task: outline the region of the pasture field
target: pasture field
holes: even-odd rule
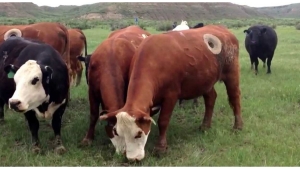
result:
[[[300,54],[300,32],[293,27],[278,26],[276,30],[279,41],[271,67],[272,75],[266,75],[266,68],[262,68],[262,61],[259,65],[259,71],[257,77],[250,69],[250,59],[245,49],[244,42],[245,35],[243,31],[245,27],[231,30],[240,41],[240,66],[241,74],[240,85],[242,96],[242,115],[244,122],[244,129],[236,134],[232,130],[234,120],[233,113],[228,103],[224,83],[219,83],[215,85],[218,95],[214,110],[212,128],[205,132],[200,132],[199,127],[202,122],[204,110],[203,98],[201,98],[198,107],[192,107],[192,100],[184,102],[183,108],[175,107],[167,136],[169,148],[167,153],[158,158],[153,153],[153,149],[158,137],[158,130],[157,126],[152,125],[152,129],[146,145],[146,157],[142,162],[128,164],[134,166],[300,166],[300,160],[300,116],[299,112],[300,104]],[[52,129],[46,125],[50,122],[41,121],[39,134],[43,153],[39,155],[32,154],[30,150],[31,142],[31,137],[23,115],[8,110],[5,114],[5,123],[0,126],[0,166],[119,166],[126,165],[125,157],[115,155],[113,147],[104,130],[105,122],[98,122],[95,140],[90,147],[79,147],[79,144],[85,135],[89,124],[89,107],[85,77],[83,77],[80,86],[72,88],[70,105],[67,109],[63,118],[62,137],[65,146],[69,152],[61,156],[53,154],[51,141],[54,137]],[[97,45],[106,38],[110,31],[99,28],[84,30],[88,40],[88,49],[89,53],[93,52]],[[148,28],[151,33],[158,33],[154,29]],[[157,115],[153,118],[157,120]]]

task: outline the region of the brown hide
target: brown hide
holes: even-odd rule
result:
[[[118,35],[123,34],[129,32],[140,34],[144,34],[148,36],[152,35],[148,32],[140,28],[140,27],[136,25],[132,25],[130,26],[129,26],[125,28],[117,30],[111,33],[108,37],[109,38],[113,37],[117,37]]]
[[[22,33],[22,37],[34,39],[37,39],[44,42],[48,44],[58,51],[62,56],[66,63],[69,63],[69,48],[68,35],[67,28],[64,26],[58,23],[44,22],[39,22],[41,23],[37,23],[28,25],[16,25],[0,26],[0,44],[4,41],[3,37],[5,33],[11,29],[16,28],[18,28]]]
[[[142,34],[150,35],[149,33],[140,28],[137,28],[137,26],[130,26],[124,29],[115,31],[118,33],[112,32],[109,37],[100,44],[93,53],[90,60],[88,71],[88,82],[89,88],[88,88],[90,107],[90,126],[88,131],[82,143],[85,144],[90,142],[94,138],[94,134],[95,126],[99,116],[99,107],[101,103],[102,110],[110,112],[120,109],[124,105],[126,96],[126,89],[127,91],[129,69],[132,57],[135,51],[144,38],[143,39]],[[110,126],[105,126],[108,133],[112,132]]]
[[[166,131],[175,105],[178,99],[190,99],[203,96],[205,103],[205,115],[203,121],[202,128],[209,128],[211,125],[211,119],[217,94],[214,88],[214,84],[218,81],[223,81],[226,87],[230,105],[233,109],[235,119],[234,128],[238,129],[242,129],[243,124],[241,114],[239,80],[240,76],[239,63],[239,44],[237,38],[227,29],[221,26],[212,25],[208,25],[200,29],[193,29],[181,31],[174,31],[161,34],[151,35],[142,42],[136,52],[133,58],[130,70],[131,72],[126,102],[123,108],[101,117],[100,119],[115,120],[115,115],[119,112],[126,112],[130,115],[138,120],[137,125],[146,132],[151,128],[150,116],[150,108],[159,105],[161,106],[158,122],[160,133],[157,147],[161,149],[165,149],[167,145],[166,136]],[[204,38],[207,34],[216,36],[221,41],[221,51],[215,54],[207,47],[212,43],[205,43]],[[218,46],[215,42],[214,49]]]
[[[83,49],[85,49],[85,53],[84,54],[86,57],[87,53],[87,46],[86,37],[83,32],[79,29],[68,29],[70,46],[70,58],[71,76],[72,82],[75,82],[75,86],[77,86],[80,84],[82,75],[83,67],[81,63],[76,57],[82,55]],[[75,81],[76,78],[76,83]]]

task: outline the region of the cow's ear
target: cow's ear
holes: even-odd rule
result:
[[[249,30],[245,30],[242,32],[249,34]]]
[[[152,122],[155,126],[156,124],[156,123],[154,119],[148,115],[143,115],[145,116],[141,116],[141,117],[137,119],[140,123],[147,122]]]
[[[77,59],[80,61],[85,62],[86,58],[81,55],[76,57],[78,58]]]
[[[40,65],[42,73],[43,73],[43,77],[46,79],[46,83],[49,84],[51,79],[52,79],[53,70],[50,66],[46,66]]]
[[[266,28],[262,28],[261,31],[262,34],[266,33],[267,29]]]
[[[8,78],[14,78],[14,76],[18,69],[18,67],[11,64],[8,65],[4,67],[4,71],[6,72]]]

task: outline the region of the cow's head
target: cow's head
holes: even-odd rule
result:
[[[99,117],[100,120],[107,120],[111,125],[111,130],[106,130],[108,135],[109,135],[112,142],[116,149],[116,153],[125,153],[128,160],[142,160],[146,154],[144,149],[151,129],[151,123],[156,123],[148,114],[141,112],[134,113],[122,112],[112,112],[110,113],[104,114]]]
[[[8,78],[13,78],[16,85],[16,89],[13,95],[9,100],[9,108],[15,110],[15,111],[24,113],[37,107],[44,102],[49,100],[49,85],[51,81],[53,71],[51,67],[43,65],[38,64],[36,60],[29,60],[19,68],[13,65],[7,65],[4,69],[8,76]]]
[[[260,28],[256,27],[258,28],[245,30],[244,29],[244,33],[248,34],[246,35],[249,36],[250,44],[252,45],[256,45],[260,43],[262,38],[263,38],[263,35],[267,32],[266,28]]]
[[[89,55],[88,55],[84,57],[82,55],[78,56],[77,57],[78,60],[84,62],[85,66],[85,69],[86,81],[88,85],[88,70],[90,59],[90,58],[92,54],[91,54]]]

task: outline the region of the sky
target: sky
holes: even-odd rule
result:
[[[252,7],[264,7],[277,6],[286,5],[294,3],[299,3],[299,0],[272,0],[274,1],[268,0],[260,0],[262,1],[256,0],[211,0],[207,0],[205,1],[183,1],[186,2],[230,2],[236,4],[242,5],[246,5]],[[47,6],[56,7],[60,5],[75,5],[79,6],[80,5],[91,4],[100,2],[104,2],[106,1],[88,0],[67,0],[63,1],[55,0],[32,0],[31,2],[35,3],[36,5],[41,6],[45,5]],[[21,0],[16,1],[12,0],[10,1],[6,1],[0,0],[0,2],[27,2],[25,1],[19,1]],[[124,2],[126,1],[121,1],[111,0],[108,2]],[[139,2],[137,1],[130,1],[133,2]],[[153,2],[159,2],[157,1],[150,1]],[[181,1],[177,1],[175,2],[179,2]],[[174,2],[174,1],[175,0],[171,1]]]

